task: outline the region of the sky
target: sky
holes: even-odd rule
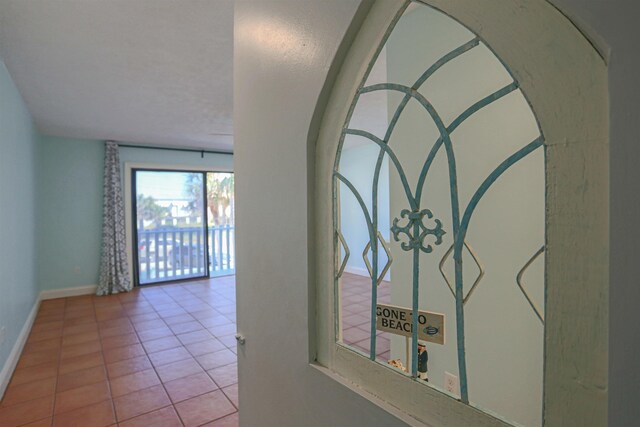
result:
[[[142,194],[145,196],[150,196],[157,200],[166,199],[186,200],[186,196],[184,191],[187,177],[193,173],[184,172],[150,171],[138,171],[136,174],[136,180],[137,194]]]
[[[136,171],[136,182],[137,194],[142,194],[145,196],[150,196],[157,200],[189,200],[184,191],[188,176],[195,174],[199,174],[200,172],[153,171],[152,171]],[[216,179],[222,179],[231,174],[227,173],[213,173],[220,176]]]

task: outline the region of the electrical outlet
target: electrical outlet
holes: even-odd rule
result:
[[[6,326],[5,328],[4,326],[0,328],[0,345],[2,345],[4,343],[6,335]]]
[[[450,393],[455,395],[459,395],[459,385],[458,378],[457,376],[445,371],[444,376],[444,387],[446,391]]]

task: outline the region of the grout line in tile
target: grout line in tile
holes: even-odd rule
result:
[[[175,288],[164,289],[159,286],[153,295],[159,295],[160,302],[154,302],[154,298],[148,297],[142,289],[138,290],[139,294],[135,301],[116,299],[118,307],[113,307],[113,310],[123,309],[123,315],[117,318],[126,318],[131,325],[131,317],[139,314],[136,310],[126,310],[123,306],[129,302],[138,302],[142,301],[153,310],[148,313],[155,313],[167,328],[168,326],[156,308],[157,305],[172,304],[179,307],[192,317],[193,312],[211,310],[212,314],[221,315],[231,324],[235,327],[235,313],[222,314],[208,302],[211,296],[224,301],[229,300],[227,305],[235,304],[235,300],[227,297],[226,287],[232,287],[225,285],[222,293],[211,289],[212,278],[206,283],[198,283],[197,288],[186,285],[180,285]],[[53,313],[61,313],[63,317],[63,322],[61,326],[61,342],[67,328],[91,323],[95,323],[98,329],[99,345],[103,368],[106,369],[105,350],[102,341],[102,336],[97,314],[100,307],[108,311],[110,302],[105,300],[104,305],[98,304],[96,298],[92,296],[90,300],[85,302],[77,297],[64,298],[60,308],[53,310],[47,310]],[[93,322],[74,324],[65,326],[64,321],[68,312],[79,312],[86,311],[88,306],[92,307],[91,315],[83,315],[77,317],[93,317]],[[55,412],[60,376],[62,345],[58,349],[58,356],[55,373],[55,383],[53,401],[53,410]],[[235,353],[235,349],[225,344],[202,323],[200,319],[194,317],[195,321],[216,340],[223,344],[223,348]],[[117,418],[115,400],[112,395],[111,380],[108,376],[106,380],[113,412]],[[237,407],[231,400],[216,381],[208,375],[214,384],[237,411]],[[170,404],[153,410],[162,409],[171,406],[176,413],[181,423],[185,424],[177,410],[176,405],[172,400]],[[145,355],[148,359],[150,354],[142,344],[138,330],[134,326],[133,331],[139,341]],[[164,382],[159,375],[156,367],[152,365],[154,372],[158,377],[165,393],[170,396]],[[194,358],[202,370],[208,374],[200,362]],[[51,413],[51,425],[53,424],[56,413]],[[201,396],[209,392],[205,392],[191,397],[187,400]],[[188,307],[207,307],[197,311]],[[69,300],[80,302],[70,307]],[[171,330],[171,336],[177,339],[177,334]],[[212,369],[222,368],[233,363],[220,366]],[[188,298],[190,303],[184,303],[184,298]],[[141,416],[154,411],[150,411],[135,416]],[[77,332],[67,336],[79,334],[84,332]],[[102,322],[107,322],[114,319],[106,319]],[[212,421],[223,418],[219,417]]]

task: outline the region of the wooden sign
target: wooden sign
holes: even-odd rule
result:
[[[413,324],[412,309],[388,305],[377,304],[376,321],[377,329],[383,331],[402,336],[411,337],[413,330]],[[418,339],[437,344],[443,345],[445,341],[444,314],[422,311],[418,311]]]

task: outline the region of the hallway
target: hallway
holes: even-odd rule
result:
[[[0,407],[0,426],[80,426],[84,427],[121,426],[125,427],[158,425],[167,426],[199,426],[230,427],[238,425],[238,386],[237,382],[235,276],[228,276],[208,280],[135,289],[130,293],[105,297],[83,296],[43,301],[19,362]]]

